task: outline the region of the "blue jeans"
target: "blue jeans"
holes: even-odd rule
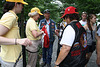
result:
[[[42,51],[43,55],[43,62],[49,64],[51,64],[52,54],[53,46],[53,42],[50,42],[49,44],[49,48],[47,48],[43,47],[43,53]]]

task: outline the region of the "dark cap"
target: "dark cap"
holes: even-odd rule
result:
[[[44,13],[50,13],[50,11],[51,10],[48,9],[44,10]]]

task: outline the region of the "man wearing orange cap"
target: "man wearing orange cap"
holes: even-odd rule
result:
[[[6,4],[5,2],[3,13],[4,13],[2,17],[1,16],[0,25],[0,42],[1,48],[0,59],[1,67],[14,67],[16,64],[16,67],[23,67],[23,61],[21,53],[22,51],[22,46],[20,45],[28,46],[26,45],[30,45],[33,43],[28,39],[26,38],[20,39],[19,30],[18,24],[17,19],[18,21],[18,16],[15,14],[21,13],[23,6],[23,4],[27,4],[25,5],[29,4],[27,3],[22,0],[6,0]],[[15,61],[19,60],[18,61],[18,62]]]
[[[96,60],[98,67],[100,67],[100,23],[97,28],[96,36],[97,42],[96,48],[97,52],[97,60]]]
[[[87,43],[86,36],[86,32],[85,30],[79,22],[78,19],[79,21],[79,16],[76,8],[72,6],[68,7],[67,7],[64,14],[61,18],[64,18],[66,21],[68,25],[66,26],[63,32],[62,37],[60,43],[59,54],[57,59],[55,63],[55,66],[58,67],[84,67],[86,63],[85,64],[86,58],[86,53]]]

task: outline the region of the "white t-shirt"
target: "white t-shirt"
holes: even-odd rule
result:
[[[97,31],[98,36],[100,36],[100,27]]]
[[[87,21],[83,21],[81,20],[79,21],[82,26],[86,25]]]
[[[63,45],[64,44],[65,45],[72,46],[73,43],[75,38],[75,32],[73,28],[69,25],[65,28],[63,35],[62,36],[62,40],[61,38],[60,44]]]

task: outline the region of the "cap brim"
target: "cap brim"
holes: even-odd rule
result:
[[[42,15],[44,14],[40,13],[38,14]]]
[[[23,2],[20,3],[27,5],[29,4],[27,3],[23,1]]]
[[[76,12],[74,13],[78,14],[80,13]]]
[[[67,14],[65,14],[60,18],[62,18]],[[79,14],[80,13],[76,12],[74,13]],[[73,14],[73,13],[69,13],[72,14]]]
[[[60,18],[62,18],[67,14],[65,14]]]

